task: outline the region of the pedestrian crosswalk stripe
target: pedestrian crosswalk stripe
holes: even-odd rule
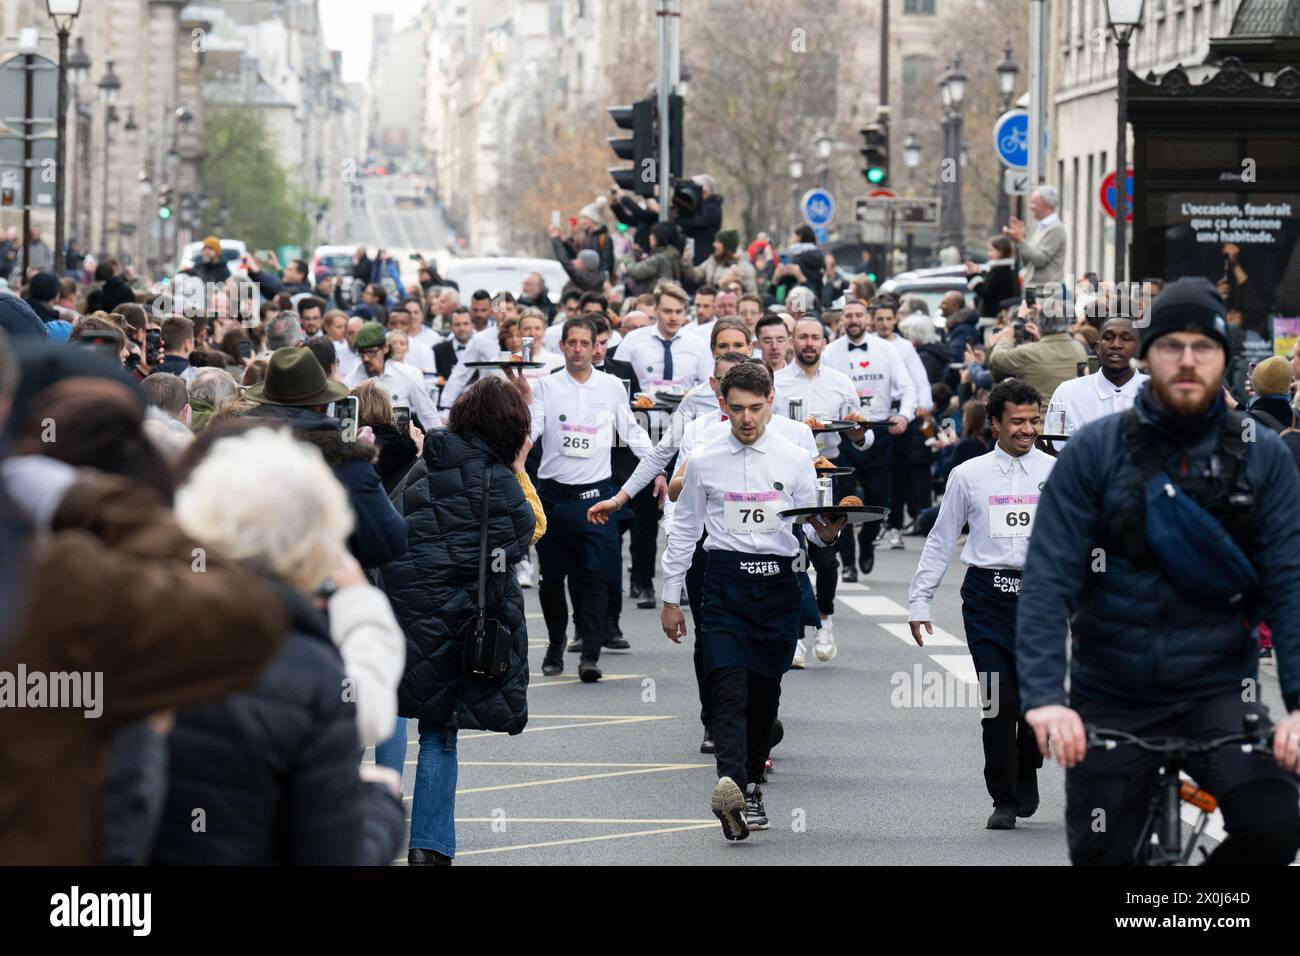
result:
[[[969,683],[974,684],[978,683],[978,678],[973,661],[968,654],[931,654],[931,659],[959,678]]]
[[[887,597],[877,595],[873,596],[845,596],[838,599],[857,612],[866,616],[907,616],[909,612],[906,608]]]
[[[936,626],[933,635],[923,631],[924,646],[950,646],[965,647],[964,642],[948,632]],[[879,626],[905,643],[916,648],[909,624],[897,622],[879,622]]]

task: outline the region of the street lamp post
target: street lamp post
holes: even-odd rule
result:
[[[1116,41],[1118,57],[1117,102],[1116,179],[1114,269],[1115,283],[1123,283],[1126,275],[1128,201],[1127,196],[1127,99],[1128,53],[1130,39],[1133,32],[1141,22],[1144,0],[1105,0],[1108,24]]]
[[[100,241],[99,246],[101,253],[106,255],[108,248],[107,232],[108,200],[110,177],[110,158],[112,143],[112,125],[118,120],[114,105],[122,82],[113,69],[114,60],[110,57],[105,57],[105,73],[97,85],[101,100],[105,106],[104,119],[104,158],[101,203]]]
[[[833,143],[825,124],[821,124],[815,142],[815,151],[819,162],[816,171],[817,186],[823,189],[827,188],[829,179],[829,167],[828,163],[833,150]]]
[[[68,49],[69,37],[74,23],[80,12],[81,0],[47,0],[47,12],[54,22],[57,34],[58,50],[55,186],[55,244],[53,261],[55,274],[62,277],[66,259],[64,247],[65,243],[66,193],[65,187],[66,119],[68,104]]]
[[[916,170],[920,165],[922,157],[922,147],[915,135],[909,134],[903,145],[904,164],[908,170],[908,193],[911,198],[914,193],[913,184]],[[908,270],[912,270],[914,266],[914,225],[909,222],[906,233],[906,258]]]
[[[944,126],[944,162],[951,161],[951,181],[947,183],[947,197],[942,209],[941,245],[957,244],[959,248],[963,248],[965,227],[962,203],[962,165],[960,161],[962,125],[963,120],[961,108],[968,77],[960,68],[960,58],[955,58],[952,64],[939,79],[941,103],[947,111]]]
[[[1004,113],[1011,109],[1019,68],[1014,61],[1010,34],[1005,39],[1003,60],[996,66],[997,87],[1002,99]],[[1009,196],[1003,184],[999,181],[993,232],[997,232],[1010,221]]]
[[[83,37],[78,36],[73,50],[68,59],[68,75],[73,87],[72,98],[77,120],[76,139],[78,150],[76,165],[75,184],[71,199],[70,219],[77,234],[83,243],[87,240],[88,223],[82,220],[89,215],[87,193],[89,176],[86,163],[90,152],[86,110],[81,101],[80,90],[88,78],[92,63],[85,50]]]
[[[803,159],[797,152],[792,151],[787,155],[788,171],[791,179],[792,223],[790,231],[792,235],[799,224],[800,214],[799,204],[800,192],[799,180],[803,177]]]

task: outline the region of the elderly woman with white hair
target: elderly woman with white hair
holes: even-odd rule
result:
[[[930,315],[922,312],[915,312],[905,318],[899,326],[899,332],[914,346],[924,368],[930,384],[943,381],[946,375],[949,360],[948,351]]]
[[[395,689],[404,661],[398,632],[384,596],[370,587],[346,544],[353,520],[346,493],[315,449],[269,427],[247,427],[222,437],[219,427],[205,432],[174,505],[179,525],[201,542],[259,570],[282,604],[290,624],[281,648],[253,687],[180,715],[169,739],[168,800],[152,860],[161,864],[386,864],[393,859],[404,832],[399,779],[385,768],[361,768],[362,740],[358,733],[358,710],[377,710],[370,738],[390,733],[395,714]],[[396,643],[360,654],[349,643]],[[330,624],[316,605],[328,594]],[[195,808],[202,808],[204,827],[195,826]]]

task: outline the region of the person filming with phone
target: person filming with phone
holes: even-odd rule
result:
[[[1016,320],[992,336],[988,367],[995,383],[1013,377],[1032,385],[1044,398],[1042,412],[1046,413],[1046,398],[1054,394],[1063,381],[1076,378],[1078,363],[1087,361],[1087,351],[1069,333],[1070,315],[1061,299],[1050,299],[1040,302],[1030,300],[1031,290],[1027,290],[1025,301],[1021,303]]]

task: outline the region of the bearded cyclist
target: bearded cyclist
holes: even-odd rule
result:
[[[1088,751],[1084,723],[1123,730],[1136,735],[1206,739],[1241,732],[1244,713],[1268,714],[1257,692],[1257,649],[1251,629],[1263,617],[1273,626],[1285,711],[1272,733],[1272,758],[1228,746],[1186,760],[1196,783],[1218,797],[1227,836],[1206,861],[1215,864],[1287,864],[1300,846],[1300,806],[1296,778],[1300,744],[1300,480],[1283,444],[1267,429],[1258,429],[1224,404],[1222,380],[1231,355],[1222,301],[1206,279],[1172,282],[1156,299],[1139,348],[1152,376],[1130,411],[1099,419],[1072,435],[1043,492],[1026,560],[1017,615],[1017,656],[1022,706],[1044,756],[1051,750],[1066,769],[1066,824],[1070,856],[1075,865],[1132,863],[1154,792],[1159,756],[1131,747]],[[1072,643],[1066,695],[1067,639]]]

